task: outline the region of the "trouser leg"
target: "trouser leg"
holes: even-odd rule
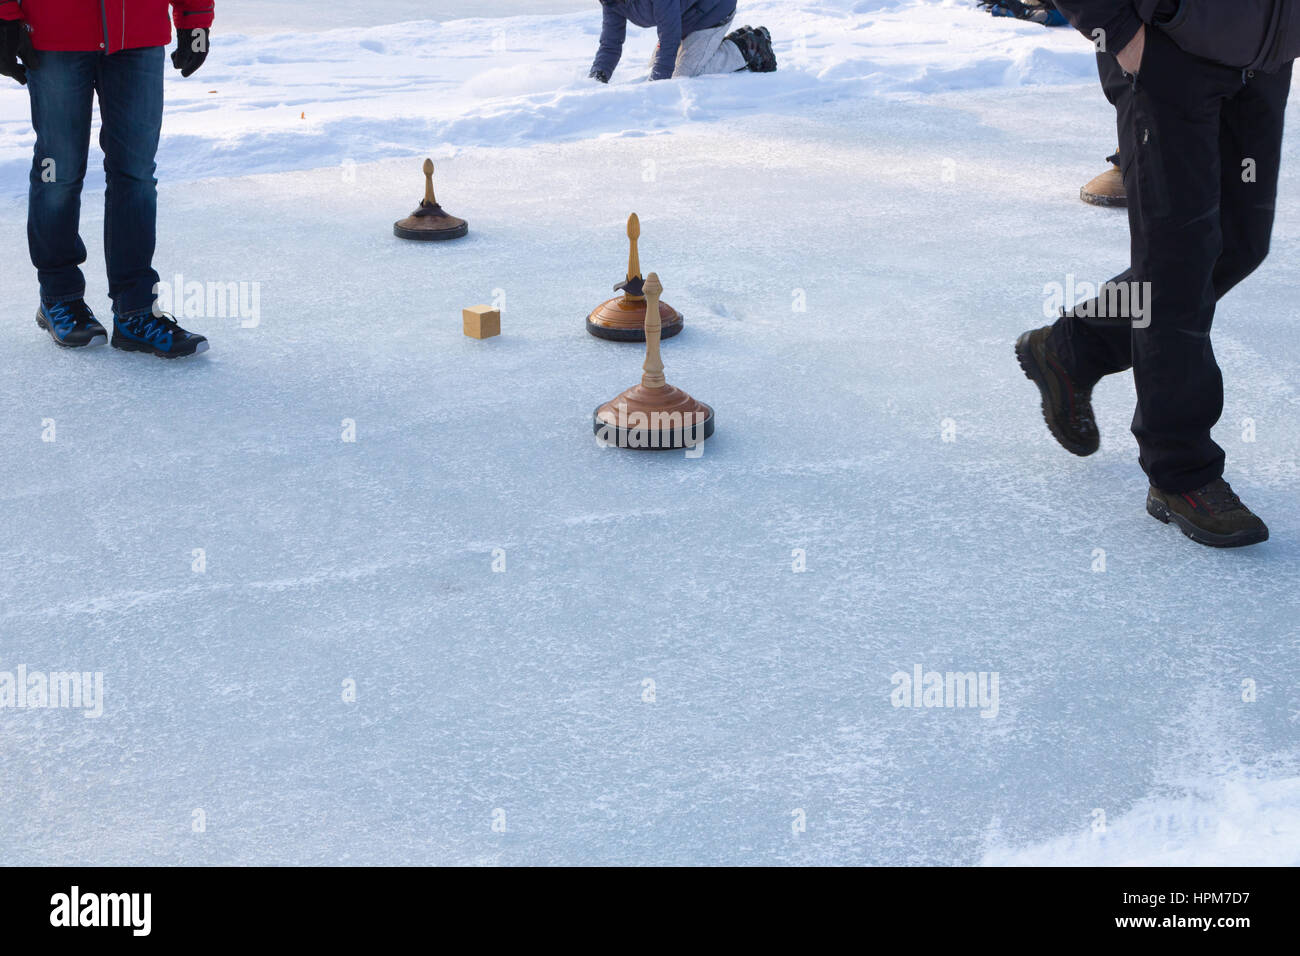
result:
[[[735,72],[747,69],[747,64],[738,46],[726,40],[734,15],[716,27],[698,30],[685,36],[679,49],[673,74],[675,78]]]
[[[1210,336],[1216,302],[1256,268],[1267,256],[1274,217],[1285,110],[1291,82],[1291,69],[1242,79],[1236,72],[1194,63],[1215,79],[1191,84],[1200,101],[1217,99],[1216,108],[1197,107],[1189,114],[1183,90],[1149,78],[1138,94],[1153,127],[1166,138],[1163,148],[1154,151],[1169,187],[1167,215],[1152,211],[1142,261],[1154,284],[1151,326],[1133,329],[1133,351],[1138,400],[1133,429],[1141,450],[1140,460],[1153,484],[1168,492],[1186,492],[1200,487],[1224,474],[1224,451],[1210,436],[1223,411],[1223,378],[1214,356]],[[1192,60],[1163,36],[1158,49],[1175,62]],[[1217,179],[1213,186],[1206,181],[1206,166]],[[1214,255],[1211,273],[1206,275],[1206,260]]]
[[[700,75],[725,74],[746,71],[749,67],[743,52],[736,43],[724,37],[729,28],[724,27],[719,31],[725,35],[713,55],[700,71]]]
[[[163,107],[163,47],[131,49],[101,58],[96,78],[102,122],[100,141],[103,150],[106,176],[104,242],[110,295],[115,313],[123,315],[153,309],[159,277],[153,266],[156,238],[157,185],[155,160],[159,142]]]
[[[1098,298],[1068,309],[1055,324],[1049,339],[1049,345],[1080,385],[1090,386],[1106,375],[1124,371],[1131,367],[1131,346],[1128,322],[1103,316],[1106,310]],[[1133,137],[1133,85],[1110,53],[1099,53],[1096,58],[1104,94],[1116,110],[1121,160],[1126,190],[1131,198],[1134,186],[1129,182],[1133,171],[1132,163],[1123,161],[1126,155],[1131,156],[1136,146]],[[1110,283],[1131,288],[1132,274],[1130,269],[1111,279]],[[1128,209],[1131,232],[1142,227],[1131,200]]]
[[[1134,131],[1139,145],[1134,161],[1142,230],[1133,237],[1133,272],[1151,287],[1149,322],[1132,328],[1133,367],[1138,400],[1133,425],[1143,467],[1153,484],[1169,493],[1191,491],[1223,475],[1224,453],[1210,436],[1223,408],[1223,379],[1212,349],[1210,334],[1218,298],[1263,259],[1273,215],[1275,178],[1270,177],[1253,191],[1228,184],[1242,174],[1240,149],[1260,148],[1275,166],[1285,103],[1284,86],[1277,77],[1252,86],[1239,72],[1188,55],[1157,30],[1149,30],[1142,69],[1135,85]]]
[[[88,254],[79,233],[81,198],[87,164],[94,93],[95,64],[100,54],[68,52],[44,52],[37,67],[28,69],[32,124],[37,136],[29,182],[28,221],[27,228],[30,257],[38,273],[42,301],[52,303],[83,298],[86,285],[81,268]]]
[[[1221,179],[1220,222],[1223,235],[1223,250],[1215,269],[1214,283],[1216,297],[1220,299],[1256,269],[1268,255],[1276,208],[1285,115],[1292,79],[1292,67],[1289,63],[1283,70],[1272,74],[1257,73],[1247,79],[1239,93],[1224,103],[1221,113],[1220,137]]]

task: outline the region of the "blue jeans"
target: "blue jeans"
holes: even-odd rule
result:
[[[85,295],[85,279],[80,267],[88,256],[79,232],[81,196],[88,160],[93,100],[98,95],[102,125],[100,138],[106,176],[104,243],[109,289],[115,312],[123,315],[152,309],[159,277],[152,265],[156,239],[157,182],[154,177],[162,117],[164,48],[151,47],[126,50],[110,55],[97,52],[42,52],[38,68],[28,70],[32,121],[37,136],[29,190],[28,235],[31,258],[38,272],[42,300],[50,303],[74,300]]]

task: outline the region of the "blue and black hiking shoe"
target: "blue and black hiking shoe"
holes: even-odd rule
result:
[[[66,348],[81,348],[106,344],[108,338],[105,328],[98,322],[93,313],[82,298],[67,302],[42,304],[36,315],[36,321],[39,327],[46,330],[57,345]]]
[[[144,352],[165,358],[179,358],[207,352],[209,345],[206,338],[182,329],[171,315],[164,313],[156,314],[151,310],[125,316],[115,315],[111,344],[113,348],[129,351]]]

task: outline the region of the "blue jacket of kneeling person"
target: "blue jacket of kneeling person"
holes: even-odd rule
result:
[[[603,22],[599,48],[591,73],[611,76],[621,59],[628,22],[642,28],[657,27],[659,46],[651,76],[652,80],[668,79],[673,76],[678,51],[684,37],[698,30],[718,27],[736,12],[736,0],[600,0],[603,11]]]

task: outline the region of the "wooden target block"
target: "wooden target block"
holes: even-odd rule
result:
[[[463,326],[465,335],[477,339],[485,339],[499,335],[501,331],[501,316],[500,311],[489,306],[482,305],[463,309]]]

